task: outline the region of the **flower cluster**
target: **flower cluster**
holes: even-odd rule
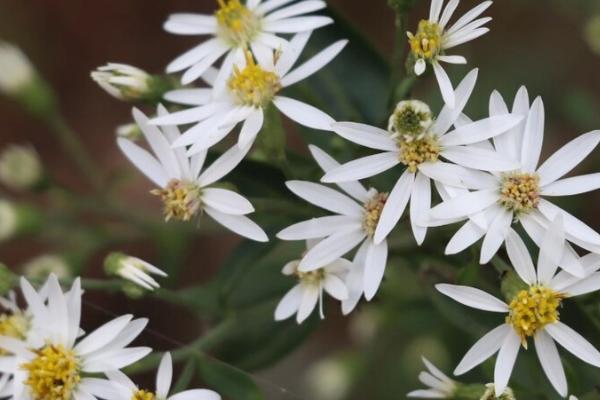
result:
[[[276,306],[275,320],[283,320],[295,315],[300,324],[317,308],[323,318],[323,291],[340,301],[344,315],[352,311],[362,298],[373,300],[384,278],[388,257],[388,238],[398,226],[407,208],[411,231],[418,246],[424,242],[429,228],[465,222],[446,246],[446,254],[456,254],[482,240],[480,262],[486,265],[504,246],[523,286],[504,302],[475,288],[444,284],[436,285],[441,293],[471,307],[506,314],[503,323],[485,336],[467,353],[454,372],[462,375],[498,352],[493,383],[481,389],[481,398],[515,398],[507,385],[521,345],[526,349],[532,338],[543,369],[557,392],[565,398],[569,392],[555,341],[584,361],[600,368],[600,353],[578,334],[561,322],[560,306],[572,297],[600,290],[600,235],[580,220],[548,201],[548,197],[575,195],[600,188],[598,174],[564,178],[600,144],[600,131],[589,132],[571,141],[540,165],[544,132],[544,104],[540,97],[530,102],[528,91],[522,86],[510,108],[496,90],[489,97],[489,117],[473,120],[464,113],[476,85],[479,70],[473,68],[455,88],[440,63],[466,64],[465,57],[447,54],[448,50],[486,34],[489,17],[479,17],[493,2],[484,1],[450,24],[460,1],[432,0],[429,18],[419,22],[416,33],[408,33],[411,69],[420,77],[431,64],[445,105],[437,114],[423,101],[405,99],[396,105],[386,129],[350,121],[338,121],[311,105],[283,95],[287,88],[311,76],[332,61],[348,43],[340,39],[296,67],[313,31],[332,22],[328,17],[307,14],[326,8],[322,0],[303,0],[287,6],[288,0],[219,0],[215,15],[175,14],[165,22],[166,31],[181,35],[209,35],[207,39],[168,64],[167,73],[182,72],[181,85],[203,80],[202,87],[184,87],[166,92],[163,101],[174,105],[172,112],[159,103],[156,115],[148,117],[136,108],[132,114],[147,145],[128,134],[121,135],[116,142],[127,158],[156,186],[151,192],[162,202],[165,220],[192,221],[205,214],[231,231],[258,242],[268,241],[267,233],[247,216],[256,210],[248,199],[218,182],[236,168],[250,152],[270,113],[278,111],[302,126],[334,134],[378,153],[341,163],[320,148],[310,144],[310,152],[323,173],[320,183],[301,180],[287,180],[286,187],[298,197],[331,214],[298,222],[278,232],[279,240],[306,241],[307,248],[300,258],[285,265],[282,273],[299,281]],[[85,354],[72,338],[32,350],[28,346],[15,345],[7,349],[16,353],[28,376],[18,380],[43,393],[47,381],[30,372],[49,360],[62,360],[60,373],[68,378],[61,391],[85,390]],[[93,75],[108,92],[125,99],[142,98],[149,79],[140,69],[111,65]],[[426,361],[429,371],[421,380],[432,389],[410,393],[414,397],[451,398],[461,386]],[[155,282],[144,276],[144,265],[129,261],[119,274],[151,289]],[[359,182],[386,172],[396,177],[392,188],[373,188]],[[109,378],[122,384],[124,393],[144,398],[145,394],[119,373],[109,373]],[[518,223],[539,249],[537,269],[521,236],[514,228]],[[209,153],[239,126],[236,143],[214,159]],[[169,391],[161,385],[162,398]]]
[[[21,278],[21,292],[27,304],[22,308],[17,304],[14,292],[7,298],[0,298],[0,305],[5,311],[0,316],[0,354],[3,361],[0,365],[0,397],[14,400],[29,399],[34,400],[103,399],[107,400],[154,399],[167,399],[171,385],[172,367],[170,355],[165,354],[158,370],[156,391],[141,390],[119,370],[140,360],[151,352],[151,348],[129,346],[145,328],[148,322],[147,318],[133,319],[133,315],[125,315],[115,318],[89,333],[84,333],[81,327],[82,307],[82,292],[80,280],[76,278],[68,291],[64,291],[53,273],[37,291],[26,279]],[[196,389],[179,393],[177,398],[192,398],[200,400],[219,400],[220,396],[211,390]]]

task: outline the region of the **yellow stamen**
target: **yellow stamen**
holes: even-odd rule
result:
[[[296,270],[295,274],[299,280],[307,284],[316,285],[320,284],[325,277],[325,273],[324,269],[318,269],[312,271],[304,272]]]
[[[154,393],[149,391],[143,390],[139,390],[134,393],[134,394],[131,399],[132,400],[155,400],[156,397]]]
[[[430,60],[434,59],[442,50],[442,35],[443,31],[439,24],[426,20],[420,20],[416,34],[408,33],[409,43],[413,54],[416,58]]]
[[[220,36],[230,43],[233,47],[246,48],[260,31],[260,19],[250,10],[238,0],[217,0],[220,8],[214,13],[218,23]]]
[[[527,290],[521,290],[511,302],[509,306],[509,314],[506,318],[506,322],[512,325],[516,332],[521,337],[522,345],[527,349],[527,338],[533,336],[547,325],[559,321],[559,308],[565,296],[562,294],[544,286],[532,286]]]
[[[195,183],[187,182],[174,179],[169,182],[166,188],[160,188],[151,191],[151,194],[161,197],[164,207],[165,220],[168,221],[173,218],[179,220],[188,221],[197,214],[201,206],[201,198],[200,200],[201,191],[200,187]]]
[[[263,107],[267,105],[272,101],[274,97],[282,88],[279,76],[273,72],[265,70],[255,63],[251,53],[246,51],[247,66],[241,70],[235,66],[232,77],[228,80],[228,87],[236,99],[239,104],[248,106],[259,107]]]
[[[27,363],[21,365],[21,368],[27,370],[28,374],[27,378],[24,383],[28,386],[34,399],[39,400],[72,400],[74,390],[81,380],[79,363],[73,351],[61,345],[48,345],[40,350],[35,351],[37,357]]]
[[[539,176],[535,173],[507,173],[502,176],[500,192],[500,204],[510,211],[520,214],[527,213],[538,206],[540,199],[540,181]]]
[[[373,236],[377,227],[380,218],[384,207],[388,197],[388,193],[377,193],[374,197],[367,201],[364,205],[364,211],[363,228],[368,236]]]
[[[402,163],[407,166],[407,169],[412,172],[416,172],[419,165],[426,162],[435,162],[438,160],[441,149],[436,135],[428,133],[419,136],[403,135],[398,138],[398,145],[400,150],[400,154],[399,158]]]

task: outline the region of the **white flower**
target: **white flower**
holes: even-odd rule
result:
[[[462,187],[465,181],[469,181],[481,174],[478,170],[493,171],[505,171],[517,168],[519,163],[491,150],[480,147],[477,143],[507,131],[519,123],[522,117],[506,113],[477,121],[464,124],[450,131],[451,127],[461,118],[461,114],[473,90],[477,76],[477,70],[473,70],[465,77],[456,90],[457,103],[455,108],[444,106],[437,118],[426,130],[421,130],[422,126],[418,125],[410,129],[410,124],[397,121],[394,135],[384,130],[363,124],[345,122],[335,123],[332,129],[341,136],[356,143],[383,152],[352,161],[330,171],[322,178],[322,182],[343,182],[370,177],[402,164],[406,168],[391,192],[382,214],[383,223],[379,224],[374,235],[374,244],[380,244],[395,226],[410,200],[410,215],[412,230],[418,244],[422,244],[427,230],[422,220],[431,206],[431,180],[440,192],[452,187]],[[392,120],[405,118],[410,121],[419,110],[412,107],[402,107],[399,114],[392,116]],[[442,157],[455,164],[442,161]],[[402,134],[397,130],[404,130]]]
[[[325,291],[331,296],[338,300],[343,301],[348,297],[348,290],[344,281],[345,275],[353,266],[351,262],[342,258],[337,258],[329,262],[319,264],[307,271],[301,271],[300,266],[301,260],[294,260],[286,264],[283,268],[282,272],[286,275],[294,275],[298,280],[298,284],[291,289],[282,299],[279,303],[275,311],[275,320],[280,321],[288,318],[297,313],[296,319],[299,324],[308,318],[318,303],[320,317],[324,319],[323,306],[323,291]],[[310,239],[307,243],[307,249],[309,251],[317,245],[318,241]]]
[[[490,30],[482,26],[492,19],[488,17],[475,19],[491,5],[493,1],[485,1],[472,9],[459,19],[451,26],[447,26],[450,19],[459,4],[459,0],[450,0],[442,12],[444,0],[432,0],[431,5],[429,19],[420,21],[416,34],[407,33],[412,54],[416,60],[414,71],[417,76],[425,73],[426,63],[431,63],[445,103],[450,107],[454,107],[456,100],[451,81],[439,62],[445,62],[455,64],[466,64],[467,60],[463,56],[447,55],[446,51],[459,45],[474,40]]]
[[[17,190],[21,190],[30,189],[40,182],[43,176],[43,169],[38,155],[34,148],[30,146],[17,145],[13,144],[6,147],[0,154],[0,182],[10,188]]]
[[[0,241],[9,239],[14,236],[18,228],[19,221],[18,212],[15,206],[12,202],[2,199],[0,199]]]
[[[26,262],[23,266],[23,271],[24,275],[31,279],[37,279],[46,280],[50,274],[54,274],[60,279],[69,278],[71,274],[70,268],[65,259],[59,255],[53,254],[45,254],[36,257]]]
[[[456,383],[425,358],[423,356],[422,360],[428,371],[422,371],[419,375],[419,381],[430,388],[428,389],[415,390],[407,394],[407,397],[416,398],[435,398],[448,399],[453,398],[454,392],[456,388]]]
[[[34,69],[26,55],[17,47],[4,41],[0,41],[0,72],[0,91],[10,95],[16,94],[32,83],[36,75]]]
[[[0,347],[13,355],[5,358],[0,365],[3,373],[11,373],[14,377],[10,383],[10,400],[34,400],[38,399],[55,400],[89,399],[102,396],[107,387],[102,380],[90,377],[91,374],[100,374],[125,367],[139,360],[148,354],[152,349],[145,347],[126,347],[141,333],[148,321],[144,319],[133,320],[131,315],[122,316],[107,323],[89,334],[81,337],[80,333],[81,305],[81,282],[77,279],[68,293],[63,293],[56,277],[52,274],[48,281],[48,298],[46,302],[25,279],[21,279],[21,288],[32,316],[31,327],[33,332],[26,341],[0,335]]]
[[[138,110],[134,108],[133,115],[155,155],[151,155],[148,151],[129,140],[124,138],[118,138],[117,142],[122,151],[139,170],[159,187],[152,192],[163,200],[166,220],[171,218],[189,220],[201,213],[206,213],[217,222],[237,234],[259,241],[268,241],[267,236],[261,228],[245,216],[255,210],[246,198],[230,190],[210,187],[236,167],[247,153],[249,148],[232,147],[211,164],[208,168],[202,171],[207,153],[202,151],[190,158],[185,153],[185,149],[173,149],[171,144],[180,138],[179,130],[173,126],[165,126],[162,131],[148,123],[147,117]],[[159,105],[158,114],[169,117],[166,109]]]
[[[122,253],[115,252],[110,254],[105,261],[105,269],[109,274],[119,276],[143,288],[151,291],[160,287],[159,283],[150,275],[157,275],[161,277],[167,277],[168,275],[160,269],[145,261],[136,257],[126,255]]]
[[[453,254],[462,251],[484,236],[480,262],[487,263],[502,245],[512,221],[518,221],[534,242],[539,246],[544,232],[556,215],[563,215],[567,240],[589,251],[600,253],[600,235],[580,220],[548,201],[545,197],[565,196],[588,192],[600,188],[600,173],[561,179],[591,153],[600,141],[600,131],[589,132],[569,142],[538,167],[544,135],[544,107],[541,99],[537,97],[530,109],[526,88],[521,88],[516,97],[512,111],[527,117],[521,124],[509,132],[494,138],[494,145],[483,143],[490,150],[495,149],[503,158],[518,158],[522,167],[505,173],[480,174],[465,185],[474,191],[455,192],[447,197],[444,202],[431,209],[430,216],[437,226],[472,217],[455,235],[446,248],[446,254]],[[580,277],[583,271],[577,260],[578,256],[569,244],[565,243],[564,256],[559,266]],[[508,108],[497,91],[490,99],[491,116],[506,113]]]
[[[285,184],[293,193],[310,203],[333,213],[333,215],[311,219],[294,224],[278,233],[277,237],[283,240],[323,239],[305,254],[298,267],[300,271],[307,272],[341,257],[360,245],[354,259],[354,267],[349,273],[346,281],[350,293],[341,306],[345,315],[353,310],[364,293],[366,299],[371,300],[375,295],[383,278],[387,261],[388,245],[385,239],[377,245],[372,238],[379,226],[383,223],[382,211],[388,200],[388,193],[381,193],[374,189],[368,190],[356,180],[338,184],[341,192],[321,184],[303,181],[289,181]],[[314,158],[325,173],[336,168],[340,165],[330,156],[318,147],[311,145],[310,150]]]
[[[533,338],[537,354],[543,369],[556,391],[564,398],[567,394],[567,382],[555,341],[578,358],[596,367],[600,367],[600,353],[580,335],[560,321],[559,310],[564,299],[600,290],[600,274],[597,270],[597,255],[590,254],[596,259],[589,271],[590,277],[583,279],[578,279],[563,271],[557,274],[557,263],[564,244],[563,217],[559,214],[546,231],[540,251],[536,270],[526,247],[518,235],[511,231],[507,243],[507,251],[511,262],[525,286],[508,304],[478,289],[472,287],[442,284],[435,286],[440,292],[465,305],[482,310],[507,314],[505,322],[481,338],[467,353],[454,371],[455,375],[460,375],[472,369],[499,351],[495,367],[494,376],[495,392],[497,397],[503,392],[507,385],[521,345],[527,349],[528,338]]]
[[[347,40],[339,41],[325,49],[294,70],[290,71],[304,48],[310,36],[310,32],[295,35],[289,46],[280,53],[271,51],[251,53],[239,51],[238,56],[226,75],[227,79],[222,81],[215,80],[212,95],[209,89],[190,89],[176,90],[166,94],[165,99],[177,103],[193,106],[192,108],[151,120],[154,125],[177,125],[197,123],[185,132],[180,139],[173,143],[174,147],[190,146],[189,155],[205,150],[220,141],[235,128],[237,124],[244,122],[238,139],[238,146],[243,148],[252,144],[263,126],[265,109],[272,104],[285,115],[296,122],[310,128],[329,131],[335,121],[328,115],[316,108],[300,101],[278,95],[279,91],[315,73],[331,61],[346,46]]]
[[[211,35],[210,39],[193,48],[177,58],[167,66],[167,73],[178,72],[187,69],[182,78],[182,83],[187,84],[197,79],[220,58],[227,54],[221,66],[223,80],[227,76],[226,71],[230,71],[237,51],[248,49],[257,54],[288,48],[289,42],[275,35],[307,32],[332,23],[331,17],[303,15],[325,8],[325,1],[317,0],[300,1],[287,7],[281,7],[293,0],[248,0],[244,5],[238,0],[218,0],[219,8],[213,16],[196,14],[172,14],[164,25],[165,30],[171,33],[182,35]]]
[[[173,368],[172,359],[170,353],[165,353],[159,366],[156,378],[155,391],[141,389],[123,373],[119,371],[110,371],[106,373],[113,387],[114,393],[105,396],[105,400],[127,400],[138,399],[175,400],[221,400],[221,396],[212,390],[204,389],[193,389],[174,394],[169,395],[172,383],[173,373]]]
[[[118,99],[128,101],[139,100],[149,93],[151,76],[146,72],[136,67],[130,65],[117,63],[108,63],[107,65],[98,67],[96,71],[91,72],[90,76],[103,89],[112,96]]]

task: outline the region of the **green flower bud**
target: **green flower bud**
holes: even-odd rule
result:
[[[426,103],[416,100],[406,100],[398,103],[393,114],[389,117],[388,130],[392,135],[414,139],[418,139],[426,134],[433,122],[433,115],[430,108]]]
[[[37,153],[31,146],[15,145],[8,145],[0,154],[0,181],[6,186],[15,190],[21,190],[32,189],[42,182],[44,173],[43,168]]]

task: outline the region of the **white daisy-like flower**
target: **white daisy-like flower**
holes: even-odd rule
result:
[[[154,125],[176,125],[197,123],[172,144],[176,148],[190,146],[188,153],[193,154],[205,150],[223,139],[239,123],[243,122],[237,145],[242,148],[252,144],[264,124],[264,110],[273,104],[280,112],[301,125],[320,130],[330,131],[334,120],[324,112],[312,106],[294,99],[278,95],[281,90],[302,80],[315,73],[331,61],[346,46],[347,40],[338,41],[325,49],[298,67],[292,70],[310,36],[310,32],[296,35],[281,53],[270,50],[254,53],[239,51],[239,56],[231,66],[225,80],[214,80],[214,89],[190,89],[176,90],[166,94],[165,99],[177,103],[195,107],[151,120]]]
[[[27,311],[20,308],[17,303],[16,295],[14,291],[10,291],[6,297],[0,297],[0,307],[4,310],[0,315],[0,336],[10,337],[15,339],[22,340],[27,339],[30,328],[30,321],[31,317]],[[0,349],[0,355],[4,355],[8,354],[4,350]]]
[[[407,394],[407,397],[412,398],[428,398],[449,399],[453,397],[456,387],[456,383],[425,358],[423,356],[422,360],[428,371],[422,371],[419,375],[419,380],[429,389],[422,389],[413,391]]]
[[[463,187],[465,182],[480,174],[477,170],[494,171],[506,171],[518,168],[518,162],[488,149],[481,148],[477,143],[505,132],[517,125],[523,117],[506,113],[466,124],[450,130],[459,118],[474,88],[477,77],[477,70],[473,70],[465,77],[456,90],[457,103],[455,109],[445,105],[435,120],[431,118],[431,111],[422,103],[404,102],[392,117],[390,122],[395,128],[390,132],[367,125],[348,122],[341,122],[333,125],[334,132],[355,143],[383,152],[351,161],[330,171],[322,178],[322,182],[344,182],[367,178],[400,165],[406,167],[390,194],[382,213],[381,221],[374,234],[374,244],[380,244],[395,226],[410,200],[410,215],[412,231],[418,244],[423,242],[427,229],[421,221],[431,207],[431,180],[440,191],[447,187]],[[425,126],[422,121],[429,121]]]
[[[173,365],[170,353],[165,353],[161,360],[156,377],[155,391],[141,389],[128,377],[123,373],[119,371],[109,371],[106,374],[113,386],[114,394],[105,398],[105,400],[221,400],[221,396],[212,390],[204,389],[192,389],[183,391],[176,394],[170,394],[173,375]]]
[[[506,388],[521,345],[527,350],[528,338],[533,339],[538,357],[544,371],[552,385],[561,396],[567,397],[567,382],[555,341],[578,358],[596,367],[600,367],[600,353],[585,339],[572,329],[560,321],[559,311],[563,301],[568,298],[600,290],[600,272],[595,272],[598,267],[597,256],[593,254],[594,262],[590,265],[589,278],[579,279],[563,271],[557,274],[558,265],[556,261],[561,255],[565,238],[563,227],[563,217],[559,214],[549,227],[544,236],[540,251],[536,270],[524,242],[514,231],[510,231],[507,241],[507,251],[513,267],[524,284],[522,289],[507,303],[487,293],[473,287],[444,284],[435,285],[439,291],[449,297],[465,305],[482,310],[507,314],[505,322],[491,331],[482,338],[470,349],[456,368],[453,374],[460,375],[467,372],[498,352],[494,374],[495,393],[497,397]]]
[[[567,240],[589,251],[600,253],[600,235],[580,220],[548,201],[545,197],[566,196],[588,192],[600,188],[600,173],[567,178],[562,177],[573,169],[591,153],[600,141],[600,131],[593,131],[580,136],[565,145],[538,167],[544,135],[544,107],[541,99],[537,97],[530,109],[527,90],[521,87],[515,99],[513,112],[527,116],[524,121],[508,133],[495,137],[493,147],[489,142],[480,144],[506,158],[518,158],[522,167],[501,173],[480,174],[464,184],[473,191],[455,192],[442,203],[431,209],[430,216],[435,225],[442,225],[475,216],[483,217],[465,223],[451,240],[446,249],[446,254],[453,254],[463,250],[484,237],[481,253],[480,262],[487,263],[496,253],[504,241],[511,223],[520,222],[524,229],[535,243],[540,244],[544,233],[556,215],[563,215]],[[565,243],[563,259],[559,265],[573,274],[581,276],[582,270],[577,260],[578,256],[569,244]],[[499,93],[495,92],[490,99],[490,115],[503,115],[508,109]]]
[[[210,187],[236,167],[247,153],[250,146],[243,148],[235,146],[228,150],[202,172],[207,152],[203,151],[191,157],[186,156],[184,148],[173,149],[172,144],[180,138],[180,131],[174,126],[164,126],[161,131],[156,126],[150,125],[147,117],[135,108],[132,115],[142,131],[154,155],[130,140],[123,138],[116,139],[119,147],[131,162],[158,187],[153,193],[163,201],[166,219],[190,220],[202,213],[206,213],[217,222],[233,232],[256,241],[268,241],[268,237],[261,228],[246,216],[255,210],[247,199],[233,191],[221,188]],[[158,115],[169,117],[164,107],[158,106]]]
[[[298,266],[299,271],[308,272],[320,266],[336,260],[360,245],[354,259],[355,266],[349,273],[346,281],[350,295],[342,302],[342,309],[345,315],[353,310],[364,293],[366,300],[370,300],[375,296],[383,277],[387,263],[388,245],[385,239],[377,245],[372,238],[381,222],[382,211],[388,199],[388,193],[379,192],[373,188],[368,190],[356,180],[338,184],[341,192],[321,184],[303,181],[289,181],[285,184],[296,195],[308,202],[333,213],[333,215],[311,219],[294,224],[278,233],[277,237],[283,240],[323,239],[306,253]],[[318,147],[310,145],[310,151],[322,170],[326,172],[339,167],[339,163]]]
[[[131,282],[147,290],[151,291],[160,287],[159,283],[150,275],[156,275],[162,277],[169,276],[163,271],[142,259],[117,252],[115,252],[108,255],[105,261],[105,269],[108,274],[118,276]]]
[[[311,31],[332,23],[333,19],[323,16],[305,15],[326,7],[325,1],[317,0],[306,0],[284,7],[283,6],[294,0],[249,0],[244,4],[238,0],[218,0],[219,8],[214,15],[187,14],[172,14],[164,25],[165,30],[171,33],[182,35],[208,35],[212,37],[178,57],[167,66],[167,73],[173,73],[188,69],[182,76],[182,83],[187,84],[195,80],[205,73],[217,60],[226,55],[221,67],[223,73],[219,75],[224,80],[227,76],[226,71],[231,69],[237,51],[250,50],[257,54],[286,48],[289,44],[287,40],[277,36],[277,34],[291,34]]]
[[[341,258],[337,258],[329,262],[319,264],[314,268],[304,271],[300,269],[301,260],[292,260],[283,267],[282,273],[289,276],[295,276],[298,280],[298,284],[291,289],[280,301],[275,311],[275,320],[279,321],[287,319],[296,313],[296,319],[299,324],[308,318],[318,304],[320,317],[324,319],[323,306],[323,290],[339,301],[345,300],[348,296],[348,289],[344,282],[347,272],[354,267],[351,261]],[[318,244],[318,240],[307,240],[307,250],[309,251]]]
[[[109,387],[105,381],[90,376],[94,374],[100,374],[125,367],[145,357],[152,349],[145,347],[127,347],[141,332],[147,324],[147,319],[132,320],[132,315],[122,316],[111,321],[85,336],[80,337],[81,301],[82,292],[78,278],[68,293],[63,293],[56,276],[50,275],[48,282],[48,295],[47,302],[23,277],[21,287],[31,313],[31,328],[35,334],[30,334],[26,341],[0,335],[0,347],[12,355],[3,357],[0,367],[4,373],[12,374],[10,393],[10,400],[68,400],[91,399],[104,396]]]
[[[488,17],[475,19],[480,15],[491,5],[493,1],[485,1],[472,9],[450,26],[448,24],[458,5],[460,0],[451,0],[443,7],[444,0],[432,0],[431,5],[429,19],[420,21],[416,34],[407,33],[412,54],[416,60],[414,68],[415,75],[421,75],[425,72],[427,63],[431,64],[444,100],[448,106],[454,107],[456,100],[451,81],[439,62],[444,62],[454,64],[466,64],[467,60],[461,56],[446,54],[447,50],[475,39],[487,33],[489,29],[482,26],[492,19]]]

